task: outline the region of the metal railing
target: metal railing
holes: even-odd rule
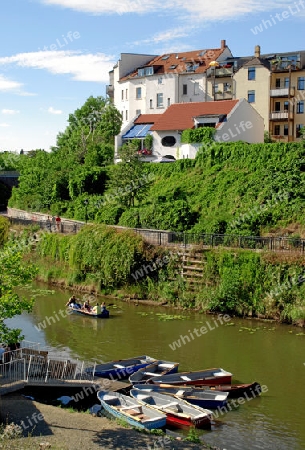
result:
[[[212,248],[221,246],[223,247],[273,251],[305,252],[305,239],[294,237],[276,237],[272,236],[268,237],[218,234],[199,234],[184,232],[177,232],[138,228],[131,230],[141,235],[148,242],[155,245],[181,245],[185,246],[190,245],[201,245]],[[64,233],[76,233],[86,224],[79,222],[67,222],[62,221],[60,230],[53,230]],[[24,219],[10,218],[11,223],[18,223],[24,225],[38,225],[43,229],[47,229],[46,221],[35,221],[28,219]],[[121,230],[126,229],[126,227],[113,227]]]

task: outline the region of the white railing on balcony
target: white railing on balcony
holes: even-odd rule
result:
[[[270,92],[270,96],[273,97],[288,97],[289,93],[289,88],[281,87],[283,88],[279,88],[271,89]],[[294,88],[290,88],[290,96],[294,96]]]
[[[273,111],[275,112],[271,112],[270,117],[271,120],[280,120],[291,119],[293,118],[293,114],[292,113],[288,113],[288,111]]]

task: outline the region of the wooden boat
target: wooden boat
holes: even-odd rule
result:
[[[135,389],[131,389],[130,395],[144,405],[151,407],[158,411],[164,412],[166,415],[166,425],[178,428],[194,427],[198,428],[211,427],[212,412],[208,410],[192,405],[181,399],[176,398],[174,399],[167,395],[158,393],[146,392],[142,390]]]
[[[178,371],[179,363],[172,362],[161,360],[159,360],[143,368],[132,374],[129,378],[130,383],[135,384],[145,383],[151,378],[155,376],[160,376],[162,375],[175,373]]]
[[[201,408],[214,409],[220,408],[227,405],[228,393],[210,389],[193,388],[190,386],[181,387],[169,385],[145,384],[136,384],[132,387],[135,389],[150,393],[159,393],[173,397],[180,398],[194,405],[201,407]]]
[[[117,392],[107,391],[98,391],[97,396],[102,406],[111,416],[125,420],[132,426],[142,429],[154,429],[166,427],[166,415],[160,411],[156,411],[155,409],[148,407],[139,402],[135,399]]]
[[[101,314],[95,314],[93,313],[80,308],[70,307],[68,309],[74,313],[86,316],[86,317],[99,318],[109,318],[109,311],[106,309],[101,312]]]
[[[94,376],[98,377],[114,379],[125,379],[135,372],[157,361],[156,359],[145,355],[140,356],[127,359],[119,360],[112,361],[107,363],[99,364],[95,366],[87,368],[86,372]]]
[[[157,377],[152,377],[149,381],[149,383],[161,384],[182,385],[206,386],[224,384],[224,383],[231,384],[232,378],[232,374],[220,368],[214,368],[200,371],[188,372],[184,372],[173,374],[164,375]]]
[[[261,393],[261,385],[257,382],[252,382],[254,383],[245,384],[215,385],[210,387],[211,390],[215,390],[223,392],[228,392],[228,397],[231,398],[236,398],[244,396],[249,396],[247,397],[253,398],[260,395]]]

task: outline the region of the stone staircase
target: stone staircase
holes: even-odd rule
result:
[[[182,278],[188,282],[190,288],[194,290],[202,284],[203,274],[203,270],[205,262],[203,250],[191,248],[185,248],[177,253],[181,259],[181,274]]]

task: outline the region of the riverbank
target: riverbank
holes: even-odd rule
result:
[[[24,421],[24,437],[0,443],[0,449],[13,450],[27,449],[31,450],[49,448],[53,450],[73,450],[77,449],[88,450],[95,450],[136,449],[163,448],[160,440],[161,436],[148,434],[121,426],[118,422],[102,417],[95,417],[90,414],[77,412],[36,402],[26,398],[19,393],[3,396],[1,400],[1,422],[19,424]],[[171,449],[180,450],[212,449],[219,450],[215,447],[207,446],[203,444],[195,444],[185,441],[171,440],[164,434],[163,446]]]

